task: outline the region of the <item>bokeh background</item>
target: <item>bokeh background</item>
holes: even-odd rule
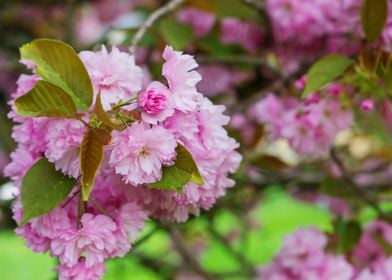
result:
[[[196,279],[184,254],[182,246],[196,258],[202,268],[212,274],[218,274],[224,279],[251,279],[247,271],[269,262],[282,245],[283,237],[300,227],[313,226],[332,233],[335,216],[330,212],[331,201],[327,199],[316,199],[313,195],[313,182],[319,183],[319,178],[312,177],[301,184],[307,191],[305,196],[298,195],[298,184],[273,177],[283,168],[298,161],[296,157],[284,144],[270,147],[274,152],[257,159],[257,166],[262,170],[242,170],[233,177],[238,184],[209,211],[203,211],[199,217],[192,217],[187,223],[175,226],[162,223],[149,222],[133,249],[126,257],[109,261],[105,279]],[[240,132],[233,128],[241,126],[240,114],[259,94],[285,87],[302,76],[311,61],[326,51],[321,43],[306,51],[306,60],[300,52],[301,62],[282,56],[282,46],[277,45],[273,38],[270,17],[262,6],[264,1],[220,0],[192,0],[184,7],[171,12],[155,24],[142,39],[137,58],[140,64],[146,64],[151,77],[160,71],[156,55],[167,44],[195,55],[205,80],[199,85],[200,90],[214,101],[228,106],[228,112],[238,122],[231,124],[230,133],[242,142]],[[27,70],[19,63],[18,47],[36,38],[54,38],[62,40],[74,46],[76,50],[98,49],[101,44],[118,45],[124,49],[128,48],[137,29],[150,13],[167,1],[155,0],[0,0],[0,171],[8,163],[10,153],[15,147],[10,133],[12,125],[6,116],[9,110],[7,102],[11,93],[15,91],[17,76]],[[13,232],[15,226],[10,211],[14,188],[0,172],[0,279],[26,280],[31,279],[56,279],[56,272],[51,270],[57,263],[49,255],[32,253]],[[359,216],[359,222],[365,224],[375,218],[375,212],[365,207]],[[263,133],[262,127],[251,131],[261,140]],[[181,244],[172,237],[180,233]],[[298,42],[297,48],[304,51],[303,42]],[[259,174],[268,174],[267,179]],[[361,42],[352,38],[351,42]]]

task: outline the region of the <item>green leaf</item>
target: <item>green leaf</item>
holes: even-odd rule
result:
[[[344,221],[340,218],[339,218],[335,226],[335,230],[337,234],[338,238],[337,251],[342,254],[351,251],[355,246],[358,242],[361,236],[361,228],[358,222],[354,221]]]
[[[60,41],[48,39],[39,39],[24,45],[20,48],[21,58],[35,63],[37,72],[42,78],[44,80],[61,88],[70,95],[79,109],[87,109],[92,102],[93,96],[93,90],[91,81],[87,71],[84,65],[72,47]]]
[[[24,116],[37,117],[69,117],[75,115],[77,111],[74,103],[72,99],[63,89],[45,81],[38,81],[33,89],[27,93],[19,97],[15,100],[15,104],[17,113]]]
[[[337,55],[330,55],[320,59],[312,66],[308,72],[307,77],[307,84],[302,96],[305,97],[310,93],[318,90],[328,83],[331,82],[344,73],[347,69],[353,62],[352,60],[345,56]]]
[[[260,16],[257,10],[247,5],[241,0],[209,0],[208,2],[213,5],[216,11],[217,16],[222,19],[229,17],[234,17],[243,19],[248,20],[259,20]]]
[[[331,177],[326,177],[323,181],[320,186],[320,190],[319,191],[324,194],[335,197],[344,198],[348,198],[354,196],[355,194],[352,190],[350,186],[342,180],[337,178]]]
[[[362,27],[368,41],[371,42],[375,41],[381,34],[384,28],[385,24],[387,20],[388,12],[388,5],[387,0],[364,0],[361,9],[361,21]]]
[[[31,219],[47,213],[53,209],[65,198],[66,198],[76,184],[76,180],[65,175],[59,171],[56,170],[54,164],[50,163],[46,158],[41,158],[29,169],[23,179],[22,184],[21,196],[23,209],[23,218],[20,224],[21,226]]]
[[[176,147],[177,158],[173,166],[164,167],[162,173],[162,177],[160,181],[154,183],[148,184],[149,187],[154,188],[165,190],[174,190],[181,191],[184,186],[189,182],[193,182],[200,185],[204,184],[203,178],[201,176],[198,170],[197,166],[190,153],[184,146],[178,144],[177,149]]]
[[[81,172],[82,176],[81,178],[82,190],[82,194],[84,201],[88,201],[94,183],[97,172],[101,165],[103,158],[104,145],[98,132],[96,132],[101,130],[98,128],[90,128],[85,135],[81,145],[80,152],[80,160]]]
[[[216,57],[224,59],[225,58],[230,58],[234,55],[243,53],[243,50],[241,46],[230,44],[222,44],[222,42],[215,36],[206,36],[206,37],[198,39],[195,43],[202,49],[207,52]]]
[[[183,49],[192,41],[193,37],[192,28],[189,26],[178,22],[171,19],[164,19],[160,21],[158,26],[159,30],[165,41],[175,49],[179,50]]]

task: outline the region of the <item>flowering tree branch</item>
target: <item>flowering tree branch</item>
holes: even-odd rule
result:
[[[170,233],[171,239],[177,251],[181,256],[186,264],[188,264],[193,271],[199,274],[205,278],[205,279],[210,280],[215,279],[214,277],[205,271],[191,253],[189,252],[184,243],[183,237],[182,237],[181,233],[177,227],[171,225],[170,229]]]
[[[341,171],[342,178],[347,184],[347,185],[351,187],[352,191],[356,193],[356,195],[368,205],[377,213],[379,217],[387,221],[391,221],[391,217],[390,217],[386,214],[385,214],[378,204],[369,197],[352,179],[349,173],[345,167],[342,161],[337,154],[336,150],[332,149],[331,150],[330,155],[332,160],[336,165],[339,169],[340,173]]]
[[[164,15],[167,14],[186,1],[187,0],[172,0],[167,3],[158,9],[149,16],[136,33],[133,38],[129,49],[130,53],[134,54],[136,51],[138,44],[144,35],[151,26],[160,18]]]
[[[223,236],[213,227],[211,223],[209,223],[209,225],[208,229],[212,236],[221,243],[230,254],[241,264],[244,273],[246,270],[246,273],[250,274],[250,276],[254,276],[257,274],[256,273],[251,263],[246,259],[244,255],[238,252],[232,248],[232,247],[225,237]]]

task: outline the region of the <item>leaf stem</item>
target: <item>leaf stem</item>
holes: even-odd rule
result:
[[[131,98],[125,101],[121,101],[120,103],[113,106],[112,109],[114,111],[115,111],[120,108],[131,104],[135,102],[137,99],[137,97],[132,97],[134,98]]]
[[[125,129],[128,125],[123,116],[121,113],[122,112],[117,112],[116,116],[118,117],[125,126]]]

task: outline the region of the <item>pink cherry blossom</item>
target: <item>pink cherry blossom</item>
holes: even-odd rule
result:
[[[46,252],[50,248],[50,244],[51,240],[47,237],[40,235],[37,231],[32,228],[30,223],[26,223],[26,224],[15,229],[15,233],[20,237],[24,238],[26,241],[26,246],[33,250],[35,252]],[[14,203],[12,209],[13,207],[13,217],[16,222],[19,223],[21,222],[23,217],[22,204],[21,200],[17,199]]]
[[[210,149],[217,145],[218,142],[225,142],[221,139],[227,139],[227,131],[222,127],[229,123],[230,117],[223,115],[223,112],[227,109],[222,105],[213,105],[211,101],[207,98],[203,98],[201,104],[199,113],[197,115],[199,122],[199,131],[200,139],[207,149]]]
[[[392,244],[392,226],[385,222],[380,221],[376,220],[367,226],[363,233],[358,245],[356,247],[354,251],[354,255],[357,261],[360,265],[365,266],[372,267],[385,260],[387,256],[383,249],[380,245],[375,239],[373,235],[378,235],[382,238],[388,243]]]
[[[138,233],[143,230],[145,226],[145,222],[148,217],[146,213],[142,207],[135,202],[127,203],[122,205],[117,215],[117,220],[116,218],[117,225],[117,229],[114,233],[116,240],[117,245],[115,251],[111,255],[111,257],[120,257],[125,255],[131,248],[131,243],[137,240]]]
[[[71,221],[66,210],[61,207],[57,207],[50,212],[46,214],[36,218],[30,221],[31,227],[36,233],[44,237],[52,239],[57,238],[62,232],[71,228]]]
[[[85,64],[92,81],[95,95],[101,93],[102,104],[105,110],[109,110],[112,104],[116,103],[121,100],[126,100],[136,96],[134,95],[141,89],[142,71],[140,67],[136,66],[134,57],[125,52],[121,52],[118,48],[113,47],[111,52],[109,53],[103,45],[101,51],[97,52],[84,51],[80,53],[80,57]]]
[[[374,105],[373,100],[369,99],[368,99],[361,101],[360,108],[364,111],[372,111],[374,107]]]
[[[216,19],[215,14],[211,13],[198,9],[194,8],[184,8],[177,13],[177,19],[181,22],[189,24],[192,28],[194,34],[198,37],[202,37],[208,34],[211,29],[215,23]]]
[[[27,75],[25,74],[21,74],[17,81],[17,88],[15,92],[11,94],[11,100],[7,103],[11,106],[12,110],[8,115],[10,118],[16,122],[22,122],[26,119],[25,118],[21,116],[16,114],[16,108],[14,104],[14,100],[32,89],[40,78],[37,74]]]
[[[59,271],[59,280],[100,280],[103,275],[106,269],[104,263],[97,263],[90,267],[87,267],[85,258],[81,258],[78,263],[72,266],[69,266],[62,264],[55,269]]]
[[[45,152],[45,155],[49,161],[55,163],[56,169],[75,178],[79,176],[80,171],[79,148],[83,140],[84,135],[87,129],[83,123],[77,120],[69,119],[71,120],[52,120],[51,128],[44,137],[47,142],[47,148]]]
[[[175,156],[175,150],[177,143],[173,135],[167,130],[159,126],[154,126],[150,128],[146,125],[139,123],[135,123],[125,130],[120,132],[114,132],[112,141],[115,145],[110,157],[110,163],[115,169],[116,173],[122,175],[125,182],[137,185],[145,183],[151,183],[160,180],[162,173],[161,169],[163,165],[171,164]]]
[[[182,54],[182,52],[174,51],[172,47],[167,46],[163,53],[163,58],[167,61],[163,64],[162,73],[166,78],[169,84],[169,91],[173,94],[175,107],[177,110],[184,111],[191,111],[195,110],[202,96],[197,90],[196,87],[197,83],[201,80],[200,74],[194,70],[198,65],[191,55]]]
[[[82,52],[81,56],[92,79],[95,94],[101,93],[105,109],[111,109],[111,104],[128,99],[138,99],[137,103],[120,109],[136,115],[141,114],[123,130],[113,130],[112,141],[105,147],[103,161],[94,183],[90,198],[95,200],[86,202],[83,215],[78,216],[78,197],[75,197],[80,187],[78,183],[67,197],[67,201],[46,214],[32,219],[16,231],[33,250],[41,252],[49,251],[52,256],[59,258],[60,264],[58,268],[60,279],[99,279],[104,272],[104,260],[111,258],[123,256],[129,251],[148,218],[184,222],[192,215],[198,215],[201,209],[210,209],[218,198],[224,195],[227,189],[234,186],[234,181],[227,176],[236,171],[242,158],[236,150],[239,144],[230,137],[224,128],[229,122],[229,117],[223,114],[225,107],[213,104],[195,88],[201,77],[195,69],[198,65],[192,57],[167,47],[163,55],[165,61],[162,72],[167,81],[167,86],[157,81],[147,84],[144,91],[138,94],[143,80],[131,56],[114,48],[109,54],[104,48],[99,52]],[[6,173],[18,187],[26,171],[41,157],[45,157],[61,172],[75,178],[80,178],[79,149],[87,128],[83,122],[73,119],[33,118],[18,116],[14,107],[10,116],[20,123],[14,127],[13,136],[18,146],[11,156],[12,162],[6,167]],[[178,142],[192,154],[205,184],[187,183],[182,193],[152,189],[145,184],[161,180],[163,167],[174,164]],[[13,212],[13,219],[19,223],[23,217],[20,192],[17,192]],[[34,86],[36,77],[26,80],[26,87],[20,86],[21,95]],[[89,122],[87,113],[82,120]]]
[[[45,140],[45,136],[48,132],[50,128],[50,120],[47,118],[31,118],[23,120],[20,124],[14,126],[12,131],[12,135],[11,135],[13,139],[18,141],[19,145],[23,147],[34,155],[39,155],[45,152],[47,145],[47,141]]]
[[[305,155],[313,157],[324,156],[328,153],[338,133],[350,128],[353,122],[353,115],[351,110],[344,108],[336,98],[328,98],[320,99],[318,95],[315,95],[309,99],[302,101],[292,98],[278,98],[270,93],[250,109],[249,115],[258,122],[265,125],[270,139],[274,140],[282,138],[287,140],[293,149],[302,155]]]
[[[24,238],[26,241],[26,246],[35,252],[45,252],[49,250],[50,246],[51,239],[42,236],[32,229],[30,224],[26,224],[22,226],[15,229],[15,233],[20,237]]]
[[[247,50],[251,52],[255,52],[261,45],[263,40],[263,36],[261,28],[257,24],[249,22],[245,22],[240,20],[236,18],[226,18],[222,21],[221,32],[221,39],[223,43],[228,44],[238,44],[242,46]]]
[[[233,93],[234,87],[244,81],[245,81],[251,77],[251,74],[247,72],[233,69],[229,68],[226,66],[212,64],[210,65],[202,65],[197,69],[203,78],[197,85],[197,89],[201,92],[208,97],[213,97],[222,94]]]
[[[11,156],[11,161],[4,169],[4,175],[11,178],[16,184],[18,186],[20,186],[23,177],[27,171],[35,162],[38,158],[34,156],[24,148],[20,147],[11,153],[10,158]]]
[[[354,279],[357,280],[387,280],[392,279],[392,259],[391,257],[379,263],[377,263],[377,264],[373,269],[367,268],[360,272],[360,274]]]
[[[147,89],[140,94],[138,99],[139,107],[142,112],[142,117],[143,121],[153,124],[157,124],[157,122],[163,122],[166,118],[171,116],[174,112],[173,103],[173,98],[170,93],[166,86],[159,82],[152,82],[147,88]]]
[[[293,280],[302,279],[314,279],[329,280],[352,279],[354,272],[353,268],[344,257],[327,254],[324,250],[327,243],[327,239],[325,235],[317,229],[311,228],[300,229],[285,238],[283,246],[274,259],[272,263],[259,269],[259,279]]]
[[[86,267],[90,268],[97,264],[102,263],[106,257],[110,255],[116,248],[116,240],[113,234],[116,229],[116,224],[108,217],[104,215],[99,215],[95,216],[91,214],[84,214],[81,219],[81,228],[77,229],[73,228],[61,233],[60,235],[51,242],[51,250],[53,255],[59,257],[63,265],[73,266],[77,264],[82,255],[86,257]]]

